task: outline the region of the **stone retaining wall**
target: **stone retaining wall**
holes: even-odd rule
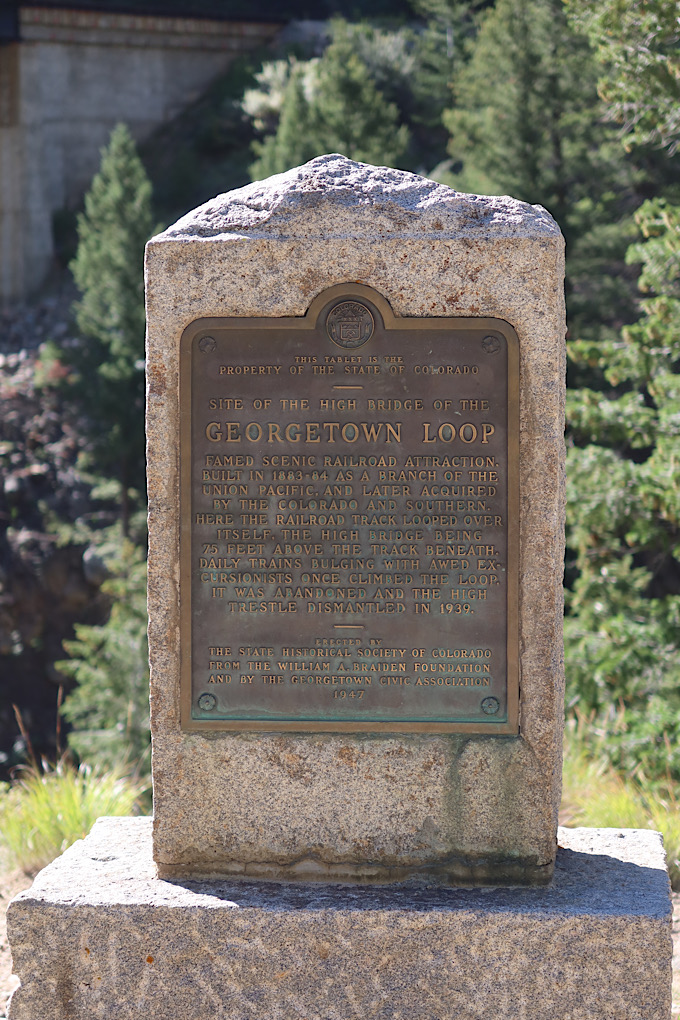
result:
[[[233,22],[33,8],[20,10],[20,42],[0,47],[0,178],[4,184],[0,196],[0,304],[24,298],[39,287],[51,268],[54,252],[51,217],[56,210],[76,205],[99,165],[100,151],[118,121],[126,122],[137,142],[144,139],[160,124],[172,118],[196,98],[242,52],[269,41],[280,27],[277,23]]]

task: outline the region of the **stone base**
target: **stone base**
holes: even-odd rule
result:
[[[22,982],[10,1001],[9,1020],[178,1020],[294,1020],[344,1020],[368,1018],[379,1020],[669,1020],[671,999],[671,907],[661,839],[655,832],[631,830],[562,829],[553,885],[546,889],[443,889],[395,886],[375,887],[160,880],[153,869],[150,819],[107,819],[45,870],[9,905],[8,929],[15,969]]]

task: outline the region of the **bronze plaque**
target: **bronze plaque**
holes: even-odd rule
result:
[[[382,296],[361,285],[342,285],[316,298],[304,319],[199,319],[186,329],[181,341],[181,582],[182,724],[185,729],[516,733],[518,725],[518,343],[508,323],[493,319],[399,319]]]

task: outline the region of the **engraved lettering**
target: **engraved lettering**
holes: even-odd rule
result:
[[[216,693],[209,724],[239,728],[241,719],[265,727],[332,727],[336,722],[380,729],[404,720],[427,726],[478,726],[480,732],[509,732],[507,647],[516,637],[506,629],[511,577],[517,576],[514,555],[516,463],[509,455],[508,436],[517,436],[516,398],[510,387],[510,343],[480,358],[489,325],[441,326],[418,335],[418,324],[387,321],[352,295],[333,305],[332,334],[325,321],[281,331],[275,319],[240,327],[235,319],[213,330],[217,365],[190,344],[190,369],[181,393],[191,392],[192,421],[185,420],[181,454],[184,518],[190,525],[182,534],[181,610],[190,614],[192,653],[187,666],[192,706],[208,689]],[[486,715],[480,704],[492,694],[500,710]],[[204,726],[205,713],[197,708],[191,725]]]

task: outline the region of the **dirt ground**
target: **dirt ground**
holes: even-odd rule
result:
[[[11,959],[7,939],[5,916],[8,903],[15,895],[30,885],[32,879],[20,871],[0,873],[0,1020],[6,1018],[7,1002],[18,981],[12,974]],[[680,892],[673,893],[673,941],[674,945],[673,966],[673,1001],[672,1020],[680,1020]]]

